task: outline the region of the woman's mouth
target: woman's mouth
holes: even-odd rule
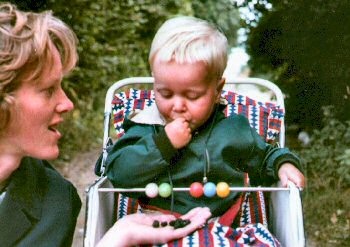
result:
[[[61,134],[56,127],[58,125],[51,125],[53,126],[50,126],[47,128],[51,131],[59,138],[61,137]]]

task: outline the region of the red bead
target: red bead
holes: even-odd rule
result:
[[[190,192],[191,196],[192,196],[196,198],[198,198],[202,196],[204,191],[203,189],[203,185],[202,184],[198,182],[195,182],[191,184],[190,188]]]

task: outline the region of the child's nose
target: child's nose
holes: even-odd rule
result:
[[[180,97],[178,97],[174,99],[173,110],[177,112],[182,112],[186,110],[186,104],[185,100]]]

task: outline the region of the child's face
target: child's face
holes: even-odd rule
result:
[[[155,79],[154,88],[156,103],[160,112],[168,123],[177,118],[181,117],[186,119],[190,125],[190,129],[194,130],[207,121],[213,111],[215,104],[220,97],[221,90],[225,80],[213,79],[208,79],[208,73],[206,65],[200,61],[192,64],[188,63],[179,64],[173,61],[169,62],[162,62],[155,59],[153,66],[153,75]]]

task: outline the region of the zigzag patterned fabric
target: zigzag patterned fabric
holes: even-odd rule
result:
[[[253,193],[249,192],[243,194],[241,198],[245,200],[242,204],[240,200],[234,205],[222,216],[207,224],[202,228],[183,238],[164,244],[154,246],[171,247],[175,246],[192,247],[211,247],[215,246],[226,247],[232,246],[237,247],[245,247],[249,246],[262,247],[279,247],[281,246],[279,242],[269,231],[267,227],[267,222],[263,194],[261,193]],[[137,199],[130,198],[122,194],[118,194],[117,205],[117,220],[129,214],[143,212],[143,208],[138,203]],[[236,218],[240,218],[240,227],[235,227],[233,226]],[[258,196],[260,198],[254,198],[254,196]],[[143,245],[146,246],[151,246],[153,245]],[[239,207],[237,212],[237,206]]]
[[[259,247],[277,247],[281,246],[279,242],[275,239],[267,229],[267,228],[260,224],[251,224],[244,227],[240,228],[233,229],[227,226],[224,226],[216,221],[211,223],[207,224],[201,229],[192,233],[184,238],[172,241],[166,244],[153,245],[153,246],[166,247],[209,247],[217,246],[218,247],[246,247],[250,246]],[[147,246],[152,246],[150,245],[144,245]]]
[[[245,96],[229,91],[222,91],[221,98],[227,101],[227,106],[224,112],[227,117],[233,114],[241,114],[247,117],[250,123],[251,127],[255,129],[267,142],[272,143],[279,134],[283,117],[284,119],[284,110],[272,103],[265,103],[257,101]],[[124,130],[122,126],[125,117],[135,110],[141,110],[156,103],[153,90],[145,90],[131,89],[127,91],[115,94],[112,102],[112,106],[114,121],[114,125],[118,138],[124,134]]]
[[[244,200],[243,200],[240,211],[239,212],[239,226],[243,226],[254,223],[260,223],[264,225],[266,227],[268,227],[267,218],[266,207],[265,203],[264,194],[261,192],[247,192],[243,194],[243,196]]]
[[[266,208],[264,196],[262,192],[247,192],[242,194],[243,200],[237,215],[237,218],[233,219],[232,224],[233,225],[236,223],[233,221],[239,219],[238,226],[244,226],[250,224],[256,223],[260,223],[267,227],[268,227],[266,212]],[[117,205],[117,216],[116,214],[117,220],[129,214],[137,213],[138,212],[142,212],[142,209],[138,202],[138,199],[130,198],[122,194],[118,194]]]
[[[184,238],[166,244],[154,246],[184,246],[188,247],[201,246],[229,246],[242,247],[246,246],[267,247],[277,247],[281,245],[276,238],[268,231],[266,206],[263,192],[245,192],[237,203],[226,213],[222,216],[214,221],[207,224],[202,228],[189,235]],[[257,101],[245,96],[229,91],[223,91],[221,95],[222,99],[226,100],[227,106],[224,112],[227,117],[233,114],[244,114],[248,119],[251,126],[269,143],[273,142],[280,132],[280,128],[284,117],[284,110],[272,103],[265,103]],[[128,91],[115,94],[112,103],[114,122],[114,127],[119,138],[125,133],[122,127],[125,117],[135,110],[141,110],[156,103],[153,90],[147,90],[129,89]],[[129,214],[143,212],[143,208],[139,204],[137,199],[130,198],[119,193],[116,204],[116,216],[117,220]]]

